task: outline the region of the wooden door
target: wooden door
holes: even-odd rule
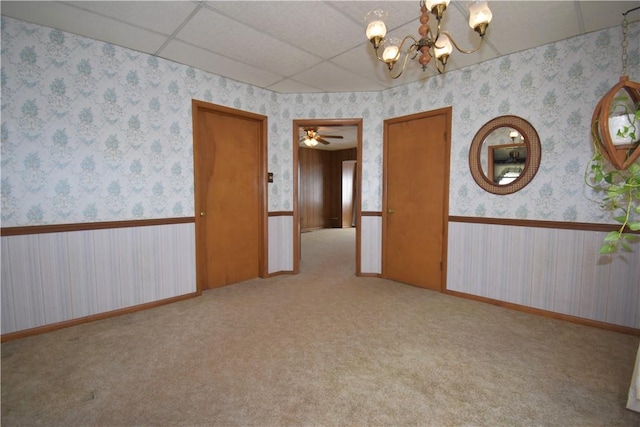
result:
[[[266,255],[266,118],[267,117],[193,100],[193,117],[196,230],[196,273],[199,291],[226,285],[265,275]]]
[[[355,225],[355,216],[356,174],[356,160],[350,160],[348,161],[342,161],[341,204],[341,211],[342,215],[341,222],[342,227],[351,227]]]
[[[447,228],[451,109],[447,108],[430,112],[392,119],[385,121],[384,151],[383,228],[383,276],[392,280],[440,291],[445,289],[446,251],[446,236]]]

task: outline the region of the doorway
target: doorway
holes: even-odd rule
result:
[[[329,136],[323,139],[330,141],[334,154],[330,156],[320,153],[318,147],[311,148],[305,147],[301,148],[301,136],[306,135],[308,129],[332,131],[337,135],[340,129],[353,130],[355,143],[355,164],[362,163],[362,119],[300,119],[293,121],[293,160],[294,182],[294,213],[293,217],[294,225],[294,274],[300,273],[301,246],[301,235],[303,228],[331,228],[343,226],[341,186],[337,186],[337,197],[329,196],[336,202],[324,203],[321,199],[328,196],[331,192],[327,186],[319,185],[317,179],[328,181],[323,178],[317,178],[315,182],[302,175],[301,171],[303,167],[309,167],[305,162],[313,161],[317,168],[324,169],[338,180],[342,180],[342,160],[340,152],[345,150]],[[348,226],[356,226],[356,241],[354,254],[356,258],[356,275],[360,275],[360,196],[361,168],[354,166],[355,178],[352,183],[355,188],[355,202],[352,207],[355,211],[355,218]],[[315,200],[310,200],[310,192],[315,192]],[[316,160],[329,158],[333,160]],[[323,175],[321,170],[318,174]],[[353,150],[352,146],[348,148]]]
[[[448,214],[451,107],[387,120],[384,121],[383,195],[383,259],[382,274],[385,278],[442,292],[446,287],[446,248],[448,224]]]
[[[257,277],[265,277],[267,261],[266,247],[267,231],[266,223],[267,195],[266,151],[267,143],[267,117],[200,101],[192,100],[193,127],[194,179],[196,250],[196,270],[197,292],[235,283]]]

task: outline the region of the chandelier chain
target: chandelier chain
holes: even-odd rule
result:
[[[622,26],[623,33],[622,48],[622,75],[625,76],[627,75],[628,50],[628,21],[625,14],[623,19]]]
[[[627,11],[623,13],[622,30],[623,35],[622,46],[622,75],[625,76],[627,75],[628,49],[628,25],[627,14],[634,11],[640,10],[640,5]]]

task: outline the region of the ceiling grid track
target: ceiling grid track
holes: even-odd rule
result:
[[[200,10],[202,7],[202,3],[198,2],[197,6],[190,14],[174,31],[164,42],[153,54],[157,56],[161,56],[160,53],[170,42],[174,40],[177,35],[189,22]]]

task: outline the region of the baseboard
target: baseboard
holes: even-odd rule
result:
[[[187,294],[160,300],[133,306],[106,312],[60,322],[0,335],[0,342],[4,342],[24,338],[31,336],[45,333],[69,327],[104,319],[132,313],[184,300],[192,298],[201,295],[197,292]]]
[[[282,275],[292,275],[294,274],[293,270],[281,270],[283,271],[279,271],[267,274],[265,277],[265,278],[269,278]]]
[[[355,275],[358,277],[370,277],[381,278],[383,277],[382,274],[378,273],[364,273],[360,272]]]
[[[623,326],[574,316],[526,306],[522,305],[464,293],[456,291],[446,290],[442,292],[454,296],[479,301],[527,313],[570,322],[612,331],[635,336],[640,336],[640,329]]]

